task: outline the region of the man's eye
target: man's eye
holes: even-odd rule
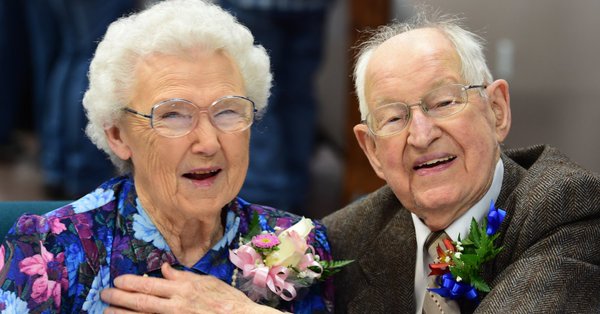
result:
[[[442,109],[460,104],[460,101],[457,101],[457,99],[448,99],[444,100],[440,100],[433,103],[433,105],[429,106],[430,111],[431,110]]]
[[[385,119],[381,124],[382,126],[391,125],[402,123],[405,119],[405,117],[397,115],[398,116],[391,116]]]
[[[435,106],[438,107],[444,107],[456,104],[457,103],[453,100],[450,100],[446,101],[440,102]]]

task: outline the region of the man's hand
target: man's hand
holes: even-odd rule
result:
[[[111,306],[104,313],[116,314],[135,313],[282,313],[274,309],[254,303],[240,291],[212,276],[195,274],[174,269],[166,262],[162,265],[161,270],[165,279],[130,275],[125,275],[117,277],[114,282],[116,287],[103,290],[101,296],[102,300]]]

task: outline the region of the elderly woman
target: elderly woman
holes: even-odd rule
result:
[[[236,196],[242,186],[248,167],[250,128],[255,115],[265,109],[271,83],[268,56],[262,47],[254,45],[251,33],[220,7],[198,0],[163,1],[146,10],[114,22],[99,45],[89,70],[90,86],[84,97],[84,105],[89,118],[87,134],[98,147],[107,153],[123,174],[102,184],[87,196],[43,216],[25,215],[18,220],[0,248],[0,309],[20,313],[80,312],[99,313],[107,307],[100,298],[100,292],[115,285],[115,278],[126,273],[154,277],[169,277],[181,271],[207,275],[237,287],[259,301],[269,293],[276,293],[281,299],[271,298],[268,303],[279,309],[300,312],[331,309],[330,281],[295,290],[290,288],[283,273],[266,273],[257,267],[262,261],[244,264],[242,254],[236,250],[250,232],[267,234],[260,246],[277,240],[277,233],[295,224],[300,218],[288,213],[249,203]],[[331,260],[323,226],[304,223],[292,233],[296,236],[303,233],[308,248],[322,260]],[[256,311],[270,309],[249,301]],[[250,300],[236,290],[236,299]],[[246,277],[255,278],[254,282],[242,281]]]

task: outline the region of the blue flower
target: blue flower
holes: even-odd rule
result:
[[[66,255],[66,266],[68,273],[68,278],[69,282],[77,282],[77,277],[79,269],[80,264],[85,261],[81,246],[77,243],[72,243],[67,247],[65,257]],[[71,296],[75,295],[75,291],[76,285],[70,285],[69,290],[69,295]]]
[[[81,309],[90,313],[103,313],[108,306],[107,304],[103,302],[100,298],[100,292],[104,289],[109,287],[109,278],[110,280],[109,268],[105,266],[102,266],[99,271],[97,275],[94,279],[92,285],[85,301]]]
[[[226,232],[220,240],[213,246],[212,250],[221,250],[222,248],[230,246],[233,241],[237,238],[237,233],[239,228],[240,222],[240,218],[235,216],[235,214],[231,211],[227,213],[226,224]]]
[[[113,190],[106,190],[99,188],[93,192],[86,195],[80,199],[76,201],[71,204],[75,213],[81,213],[93,209],[101,207],[114,200],[115,199]]]
[[[487,235],[492,235],[496,233],[500,225],[504,219],[506,215],[506,211],[499,208],[495,208],[493,199],[490,204],[490,207],[487,218],[487,226],[486,231]]]
[[[0,307],[2,310],[2,314],[15,314],[30,313],[26,302],[17,297],[15,293],[10,291],[4,291],[0,290]]]
[[[134,214],[133,219],[133,224],[134,236],[136,239],[145,241],[151,243],[156,247],[163,250],[170,250],[166,242],[141,205],[138,198],[136,200],[136,207],[139,214]]]

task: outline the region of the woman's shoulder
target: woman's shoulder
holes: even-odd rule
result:
[[[240,198],[237,199],[237,200],[250,220],[255,213],[261,220],[265,219],[272,228],[277,227],[285,229],[300,221],[303,218],[311,218],[307,217],[301,216],[291,212],[279,209],[266,205],[256,204],[250,203]],[[314,225],[316,230],[324,228],[323,224],[319,220],[311,219]]]

